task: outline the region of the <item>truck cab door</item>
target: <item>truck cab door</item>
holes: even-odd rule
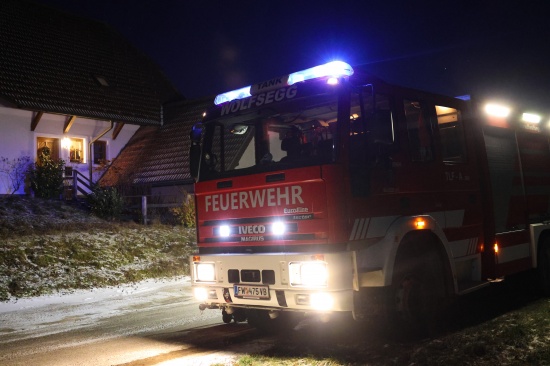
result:
[[[351,192],[354,197],[367,197],[371,192],[371,185],[374,172],[378,172],[374,175],[380,175],[380,171],[388,172],[391,168],[391,156],[394,146],[393,114],[390,108],[389,97],[380,94],[373,96],[372,89],[359,94],[356,100],[352,100],[352,111],[350,121],[349,150],[349,163]],[[360,108],[354,107],[358,103]]]

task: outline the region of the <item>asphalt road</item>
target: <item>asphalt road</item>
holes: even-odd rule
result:
[[[425,340],[406,340],[401,337],[389,336],[384,322],[353,323],[348,316],[325,319],[313,317],[304,319],[293,331],[277,336],[263,336],[245,323],[222,324],[220,311],[207,309],[202,314],[192,296],[189,279],[177,279],[170,281],[141,283],[135,286],[79,292],[67,295],[24,300],[14,303],[0,303],[0,366],[23,365],[62,365],[102,366],[107,365],[146,366],[151,365],[231,365],[244,354],[262,353],[280,357],[311,355],[318,359],[331,358],[344,363],[384,365],[399,359],[406,360]],[[463,299],[460,330],[486,321],[536,300],[528,291],[524,281],[509,281],[507,285],[486,289]]]
[[[11,305],[10,309],[0,302],[0,327],[0,365],[57,365],[172,365],[229,363],[244,353],[269,348],[269,339],[260,337],[246,323],[232,324],[222,324],[220,312],[212,310],[201,313],[192,297],[189,281],[183,280],[139,285],[135,288],[111,289],[110,295],[98,290],[94,292],[63,296],[46,301],[22,302]]]

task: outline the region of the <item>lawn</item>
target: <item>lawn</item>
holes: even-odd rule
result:
[[[171,277],[189,274],[188,258],[196,249],[195,230],[177,226],[156,224],[144,226],[131,222],[120,222],[106,221],[93,216],[88,211],[77,205],[57,200],[44,200],[36,198],[15,196],[0,197],[0,301],[4,301],[58,292],[109,286],[138,281],[147,278]]]

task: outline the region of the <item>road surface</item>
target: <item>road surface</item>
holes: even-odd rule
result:
[[[231,365],[245,354],[266,352],[284,357],[310,355],[319,360],[326,358],[339,360],[344,364],[355,362],[378,365],[393,363],[397,359],[407,359],[425,340],[403,340],[385,336],[387,328],[383,322],[353,323],[346,316],[327,319],[313,317],[304,319],[293,331],[277,336],[262,336],[245,323],[222,324],[220,312],[215,310],[200,311],[192,296],[188,277],[163,281],[145,281],[132,286],[76,292],[71,294],[35,298],[0,304],[0,365],[83,366],[123,365],[127,366],[172,365]],[[522,292],[512,292],[519,303],[510,301],[510,291],[493,291],[478,294],[463,303],[464,325],[483,322],[504,313],[534,300],[525,294],[525,286],[521,286]],[[494,309],[488,313],[479,309]]]
[[[269,338],[258,337],[257,333],[246,324],[222,324],[220,312],[212,310],[201,313],[192,296],[188,277],[164,281],[146,281],[133,286],[78,292],[71,294],[22,300],[14,303],[0,303],[0,364],[5,366],[12,365],[83,365],[192,365],[229,364],[243,354],[269,348]]]

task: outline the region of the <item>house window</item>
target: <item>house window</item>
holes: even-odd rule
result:
[[[106,141],[97,141],[93,143],[93,163],[96,164],[104,164],[107,160],[106,148],[107,146]]]
[[[69,152],[69,161],[73,163],[84,163],[84,140],[76,138],[65,138],[64,141],[64,145],[68,148]]]
[[[59,160],[60,156],[60,141],[58,138],[42,137],[37,137],[37,158],[47,149],[49,150],[50,156],[53,160]]]

